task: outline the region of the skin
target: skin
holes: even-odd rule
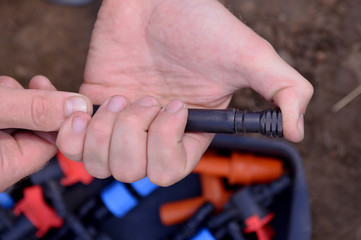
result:
[[[75,93],[55,92],[55,88],[48,79],[42,76],[36,76],[30,82],[29,89],[24,89],[15,79],[5,76],[0,76],[0,111],[7,114],[0,114],[0,192],[25,177],[41,168],[57,151],[55,144],[56,134],[52,131],[58,131],[66,118],[72,113],[67,111],[65,106],[68,99],[74,100],[74,97],[78,97],[84,100],[85,106],[73,109],[77,111],[82,109],[86,111],[85,115],[90,119],[90,114],[92,113],[91,102],[85,97]],[[19,129],[30,129],[28,130],[17,130]]]
[[[280,58],[269,43],[260,37],[236,18],[218,2],[213,0],[104,0],[94,27],[85,72],[85,79],[80,92],[90,98],[94,104],[103,104],[91,120],[83,113],[77,113],[68,118],[59,133],[57,144],[64,154],[74,160],[83,160],[88,172],[95,177],[104,178],[112,175],[119,181],[132,182],[147,176],[153,183],[163,186],[168,186],[180,180],[192,171],[211,141],[214,134],[184,133],[188,107],[196,108],[226,108],[234,92],[241,88],[250,87],[280,107],[283,113],[284,135],[289,141],[298,142],[303,139],[303,116],[314,90],[309,82]]]

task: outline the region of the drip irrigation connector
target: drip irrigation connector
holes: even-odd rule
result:
[[[188,117],[185,132],[196,132],[219,133],[237,134],[240,133],[259,133],[268,137],[283,137],[282,116],[280,109],[270,109],[259,112],[255,112],[244,110],[239,110],[234,108],[232,109],[188,109]],[[99,106],[94,104],[93,108],[95,113]]]
[[[188,109],[188,117],[186,129],[186,132],[199,132],[222,133],[230,133],[234,134],[241,133],[259,133],[268,137],[283,137],[282,118],[282,112],[278,109],[270,109],[260,112],[243,111],[235,109],[216,110],[204,109]]]

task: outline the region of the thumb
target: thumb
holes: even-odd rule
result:
[[[92,105],[89,99],[82,95],[74,93],[66,92],[29,89],[27,90],[2,87],[0,89],[0,129],[9,128],[14,128],[34,130],[45,131],[55,131],[59,130],[64,120],[74,112],[81,111],[92,115]]]
[[[268,48],[268,51],[264,51],[262,55],[262,60],[255,64],[255,72],[257,73],[250,83],[250,86],[262,95],[268,100],[274,101],[282,110],[283,130],[284,136],[289,140],[295,142],[299,142],[303,140],[304,136],[304,125],[303,118],[310,100],[313,94],[313,87],[307,80],[288,64],[275,52],[273,48]]]

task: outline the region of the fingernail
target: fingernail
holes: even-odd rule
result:
[[[134,104],[139,105],[137,106],[147,107],[151,107],[159,105],[158,104],[158,102],[155,98],[148,96],[141,98],[134,102]]]
[[[108,110],[112,112],[118,112],[122,110],[126,107],[128,102],[127,101],[124,97],[120,96],[113,96],[110,100],[107,106]]]
[[[298,120],[298,130],[302,137],[304,137],[304,115],[302,114],[300,114]]]
[[[66,116],[70,116],[72,113],[77,112],[84,112],[88,113],[88,104],[86,100],[82,97],[78,96],[72,96],[67,99],[65,105],[65,112]]]
[[[163,109],[166,111],[170,113],[174,113],[178,112],[182,109],[184,108],[184,103],[180,100],[177,99],[172,101]]]
[[[77,116],[73,118],[72,123],[72,127],[73,131],[78,133],[83,131],[86,127],[87,126],[87,122],[84,118]]]

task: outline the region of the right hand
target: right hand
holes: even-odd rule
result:
[[[41,168],[56,153],[57,149],[55,142],[56,134],[52,131],[58,131],[67,117],[73,113],[79,111],[86,112],[89,119],[92,112],[92,106],[90,100],[80,94],[57,91],[47,78],[41,76],[37,76],[32,79],[29,85],[29,89],[24,89],[15,79],[4,76],[0,76],[0,181],[0,192],[25,177]]]
[[[147,176],[155,184],[166,186],[175,183],[192,171],[213,138],[213,134],[199,133],[184,133],[187,115],[187,107],[196,108],[226,108],[234,92],[241,88],[250,87],[270,101],[274,101],[282,110],[284,137],[291,141],[298,142],[303,139],[303,115],[314,90],[308,81],[281,59],[271,45],[235,17],[216,0],[103,0],[94,28],[85,71],[85,78],[80,92],[90,98],[94,104],[103,104],[90,122],[78,113],[67,120],[59,134],[58,145],[64,154],[73,160],[83,160],[87,171],[95,177],[103,178],[112,175],[119,181],[132,182]],[[86,130],[79,128],[74,132],[73,126],[84,126],[89,122]]]

